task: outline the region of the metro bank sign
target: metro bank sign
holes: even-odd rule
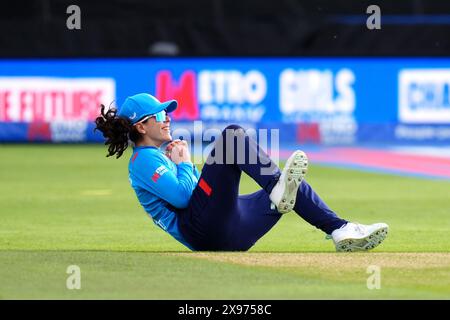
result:
[[[176,80],[170,70],[161,70],[156,75],[156,96],[162,101],[176,99],[180,105],[171,115],[174,120],[186,120],[190,121],[198,119],[216,121],[242,121],[257,122],[261,120],[266,110],[264,103],[267,93],[267,82],[265,77],[259,70],[251,70],[244,72],[237,70],[202,70],[197,73],[191,70],[185,70]]]

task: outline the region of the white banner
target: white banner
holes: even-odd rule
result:
[[[94,120],[99,113],[100,109],[100,104],[104,104],[108,106],[115,100],[115,80],[112,78],[65,78],[43,77],[0,77],[0,122],[42,122],[65,121],[77,121],[81,120],[90,121]]]
[[[450,124],[450,69],[404,69],[399,74],[399,120],[404,123],[408,123],[445,124]]]

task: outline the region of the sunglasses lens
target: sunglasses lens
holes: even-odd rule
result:
[[[158,122],[164,122],[166,119],[166,111],[164,110],[161,111],[155,114],[155,120]]]

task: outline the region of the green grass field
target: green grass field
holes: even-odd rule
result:
[[[191,253],[154,225],[139,205],[127,178],[128,153],[120,160],[105,158],[105,147],[96,145],[0,145],[0,299],[369,299],[450,299],[450,182],[353,171],[312,165],[307,178],[309,182],[337,213],[347,219],[363,223],[384,222],[390,224],[390,233],[383,245],[368,253],[335,253],[333,243],[320,231],[309,225],[292,212],[283,217],[277,225],[247,253]],[[71,264],[81,268],[81,290],[66,289],[67,268]],[[366,283],[369,265],[379,266],[381,271],[381,289],[368,290]],[[257,185],[244,175],[241,185],[241,194],[257,190]]]

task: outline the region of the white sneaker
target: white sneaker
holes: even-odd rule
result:
[[[339,229],[334,230],[331,235],[336,247],[336,251],[341,252],[363,251],[372,249],[379,245],[386,237],[388,232],[388,225],[384,223],[378,223],[370,225],[365,225],[357,223],[349,223]]]
[[[294,208],[298,189],[307,172],[308,162],[307,156],[303,151],[297,150],[289,157],[277,183],[270,194],[269,197],[272,202],[276,207],[279,213],[283,214],[289,212]]]

